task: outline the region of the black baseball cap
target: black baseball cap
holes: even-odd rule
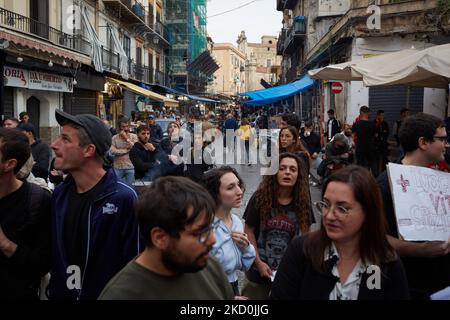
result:
[[[88,114],[72,115],[57,109],[55,112],[55,116],[57,121],[60,126],[62,126],[68,123],[72,123],[84,128],[90,139],[96,148],[96,152],[102,157],[104,157],[106,153],[111,147],[112,139],[111,133],[101,119],[94,115]]]

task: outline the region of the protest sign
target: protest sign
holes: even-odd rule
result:
[[[448,241],[450,234],[450,173],[443,172],[427,168],[389,163],[387,168],[396,217],[399,232],[404,239],[409,241],[436,240]]]

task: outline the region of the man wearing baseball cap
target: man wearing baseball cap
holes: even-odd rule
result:
[[[137,196],[133,189],[119,180],[112,168],[104,168],[103,163],[105,155],[111,145],[111,134],[103,122],[97,116],[86,114],[74,116],[56,109],[55,116],[61,128],[61,134],[51,146],[56,156],[54,163],[54,168],[70,174],[63,183],[55,189],[52,198],[52,232],[53,248],[51,278],[48,292],[50,299],[81,300],[96,299],[107,282],[134,257],[140,252],[140,242],[137,222],[134,213],[134,206]]]

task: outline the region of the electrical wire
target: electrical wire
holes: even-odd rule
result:
[[[230,12],[235,11],[251,4],[255,2],[262,1],[264,0],[253,0],[244,4],[232,9],[216,14],[212,15],[207,17],[207,19],[222,15]]]

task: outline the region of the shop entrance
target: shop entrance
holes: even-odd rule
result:
[[[40,131],[39,130],[40,126],[40,100],[33,96],[27,100],[27,114],[28,112],[30,118],[29,122],[35,126],[36,130]],[[39,131],[35,133],[39,136]]]

